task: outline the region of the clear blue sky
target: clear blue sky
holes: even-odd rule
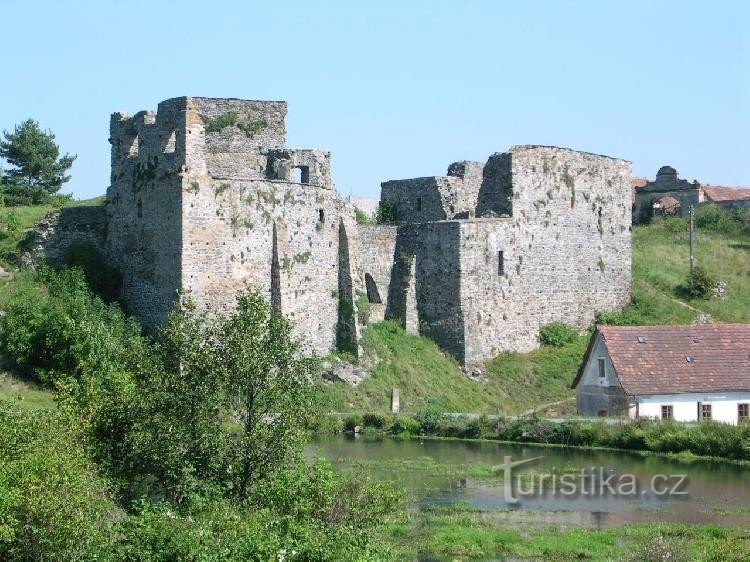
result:
[[[675,166],[683,177],[728,185],[750,185],[750,2],[630,1],[439,1],[241,2],[201,1],[56,2],[0,0],[3,52],[0,79],[0,128],[8,128],[30,116],[54,131],[63,150],[79,154],[66,189],[81,198],[104,193],[109,180],[109,113],[154,108],[161,99],[184,95],[288,100],[288,146],[332,149],[334,176],[339,192],[378,197],[381,180],[444,174],[450,161],[485,158],[514,144],[552,144],[625,158],[634,162],[634,174],[652,176],[663,163]]]

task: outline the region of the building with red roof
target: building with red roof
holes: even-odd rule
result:
[[[674,419],[680,421],[707,419],[734,424],[750,419],[750,324],[700,324],[679,326],[599,326],[592,337],[582,364],[572,386],[577,392],[578,414],[590,416],[624,416]]]

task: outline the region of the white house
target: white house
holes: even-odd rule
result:
[[[572,385],[576,389],[578,414],[588,416],[622,416],[673,419],[679,421],[713,420],[736,425],[750,420],[750,324],[702,324],[681,326],[599,326],[592,338],[580,369]]]

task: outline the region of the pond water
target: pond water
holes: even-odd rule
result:
[[[471,441],[425,439],[421,440],[367,439],[359,436],[337,435],[316,438],[307,450],[310,457],[325,457],[341,470],[369,472],[375,478],[393,480],[410,493],[415,507],[466,505],[493,511],[493,517],[518,524],[559,524],[565,526],[603,527],[625,523],[663,521],[689,523],[711,523],[726,526],[750,525],[750,468],[729,463],[703,461],[685,462],[658,456],[645,456],[634,453]],[[503,468],[493,472],[492,467],[506,464],[506,456],[513,463],[520,460],[535,459],[507,470]]]

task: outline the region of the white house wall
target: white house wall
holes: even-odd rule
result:
[[[698,421],[698,402],[712,405],[712,420],[719,422],[737,425],[738,418],[738,403],[750,403],[750,392],[744,393],[690,394],[668,395],[654,395],[639,398],[639,416],[643,418],[661,418],[661,406],[669,405],[673,406],[673,418],[677,421]]]

